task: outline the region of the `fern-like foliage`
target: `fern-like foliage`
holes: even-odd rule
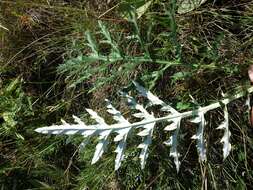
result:
[[[91,91],[98,88],[99,86],[111,81],[117,76],[121,76],[134,70],[137,65],[144,63],[152,63],[160,65],[163,68],[162,71],[166,69],[171,66],[180,64],[179,60],[165,60],[161,59],[157,56],[153,55],[151,57],[147,43],[144,40],[141,34],[140,29],[137,23],[136,13],[132,12],[129,12],[128,20],[132,27],[133,27],[133,31],[127,35],[123,35],[118,33],[112,33],[108,27],[102,21],[98,21],[98,31],[95,33],[88,31],[85,32],[85,49],[87,52],[80,51],[76,57],[72,57],[68,59],[65,63],[60,65],[57,70],[59,74],[66,74],[69,76],[65,79],[69,80],[68,84],[70,84],[69,87],[75,87],[76,85],[88,80],[93,76],[98,74],[101,76],[101,73],[108,73],[112,71],[114,75],[106,75],[106,77],[101,77],[95,82],[94,87]],[[137,44],[139,52],[138,55],[134,55],[126,49],[125,44]],[[116,61],[117,62],[121,63],[120,66],[115,66]]]
[[[193,110],[180,113],[172,107],[161,100],[156,96],[137,83],[133,82],[139,94],[148,100],[147,106],[138,103],[135,98],[134,98],[125,92],[121,92],[121,94],[126,100],[131,109],[134,110],[133,116],[141,120],[137,122],[131,123],[113,106],[109,100],[106,100],[107,106],[107,112],[111,114],[116,123],[110,125],[94,111],[90,109],[85,109],[89,114],[97,123],[92,125],[87,125],[77,117],[73,116],[75,124],[70,124],[62,120],[62,125],[53,125],[48,127],[44,127],[36,129],[37,132],[45,134],[61,134],[72,135],[78,133],[82,135],[85,139],[79,147],[83,147],[89,143],[89,139],[94,136],[98,136],[99,141],[92,159],[92,164],[97,162],[104,152],[109,143],[109,136],[113,133],[117,134],[114,140],[117,144],[116,150],[115,169],[116,171],[119,167],[124,159],[124,153],[126,146],[128,137],[134,134],[134,129],[140,129],[140,132],[136,134],[142,138],[142,143],[137,146],[141,149],[139,157],[141,162],[141,167],[144,168],[147,160],[149,151],[148,152],[149,146],[152,142],[153,133],[157,123],[162,122],[169,122],[169,125],[164,128],[165,131],[169,131],[171,135],[169,139],[164,143],[170,146],[170,156],[173,157],[177,171],[179,171],[180,163],[180,154],[177,148],[178,146],[178,140],[180,132],[181,120],[188,117],[192,118],[191,122],[196,123],[198,127],[196,134],[192,138],[197,140],[196,146],[199,156],[199,160],[202,162],[207,160],[204,132],[206,123],[204,114],[209,111],[224,106],[224,120],[217,129],[221,129],[224,130],[224,135],[221,141],[223,144],[223,158],[225,159],[229,154],[231,150],[231,145],[229,141],[230,135],[229,126],[229,122],[227,106],[230,102],[245,95],[241,92],[235,95],[204,107],[200,107],[196,110]],[[155,117],[154,115],[148,108],[155,105],[160,105],[160,112],[165,112],[165,116],[161,117]],[[248,88],[248,93],[253,93],[253,87]]]

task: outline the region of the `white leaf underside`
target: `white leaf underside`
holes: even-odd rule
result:
[[[180,155],[177,150],[178,142],[177,138],[178,138],[179,131],[180,127],[181,117],[177,117],[179,118],[171,119],[172,120],[168,119],[167,121],[172,123],[168,126],[164,128],[165,131],[175,131],[169,139],[170,142],[169,143],[165,142],[165,144],[171,146],[170,152],[170,156],[174,158],[174,164],[175,162],[177,173],[179,170],[180,164],[179,157]],[[165,103],[156,96],[151,93],[151,92],[147,90],[136,82],[133,82],[137,90],[142,96],[146,97],[149,101],[148,107],[149,106],[156,105],[160,105],[162,106],[161,111],[167,112],[171,113],[168,115],[175,114],[180,114],[180,113],[170,106]],[[151,143],[151,139],[147,142]],[[153,132],[153,127],[152,130],[151,137]],[[142,168],[144,167],[143,165]]]
[[[200,112],[196,111],[198,112],[196,117],[190,122],[195,123],[199,125],[198,130],[197,128],[197,133],[191,138],[197,140],[197,144],[196,144],[199,156],[199,159],[202,161],[206,161],[206,152],[205,143],[204,134],[205,122],[206,124],[204,116],[205,112]]]
[[[112,133],[116,133],[114,140],[117,144],[116,151],[115,170],[119,169],[124,158],[124,154],[126,147],[128,137],[133,134],[132,130],[142,128],[137,135],[142,138],[142,143],[137,147],[141,149],[139,157],[141,162],[141,166],[143,169],[148,157],[148,150],[149,146],[152,142],[153,133],[157,123],[165,121],[171,123],[163,129],[170,133],[172,133],[169,139],[164,143],[170,146],[170,156],[174,158],[174,162],[176,166],[177,171],[179,171],[180,161],[179,159],[180,155],[177,149],[181,122],[182,118],[191,117],[197,114],[197,117],[193,118],[191,122],[199,124],[196,135],[192,137],[197,140],[197,148],[199,155],[200,161],[206,161],[206,154],[204,134],[205,121],[204,114],[208,111],[221,107],[221,103],[226,105],[230,102],[244,96],[245,93],[239,93],[235,95],[204,107],[201,107],[197,110],[186,111],[181,113],[165,103],[156,96],[134,81],[134,84],[138,92],[149,101],[147,107],[154,105],[160,105],[161,107],[160,111],[168,113],[166,116],[160,117],[154,117],[153,113],[146,110],[146,108],[142,105],[137,103],[135,99],[124,92],[121,92],[121,95],[126,98],[131,109],[135,110],[133,116],[142,120],[140,121],[131,123],[126,119],[123,116],[120,111],[116,110],[112,105],[109,100],[106,100],[107,106],[107,112],[111,114],[116,123],[114,124],[108,125],[103,118],[99,116],[96,112],[90,109],[85,109],[96,122],[96,124],[90,125],[86,125],[80,118],[73,116],[75,124],[70,124],[62,120],[62,125],[54,125],[47,127],[38,128],[34,131],[45,134],[53,134],[57,135],[64,134],[68,135],[81,134],[85,139],[80,145],[80,149],[82,149],[90,142],[90,138],[94,136],[98,136],[99,140],[92,160],[92,164],[97,162],[102,155],[106,150],[107,146],[109,143],[109,138]],[[231,150],[231,145],[229,141],[230,133],[228,126],[228,114],[227,109],[224,112],[224,122],[217,129],[224,129],[224,135],[221,140],[223,144],[223,158],[226,158]],[[247,89],[248,94],[253,92],[253,87]]]
[[[230,130],[229,129],[229,120],[227,106],[226,104],[223,111],[224,111],[224,121],[215,129],[220,129],[224,130],[224,134],[220,142],[223,143],[223,158],[226,159],[229,154],[231,150],[231,145],[229,141],[231,134]]]
[[[157,122],[151,122],[153,123],[148,123],[143,125],[139,125],[144,129],[136,135],[143,137],[143,143],[139,144],[138,148],[142,149],[141,150],[139,157],[141,161],[141,168],[144,169],[148,155],[148,148],[152,141],[152,138],[154,127],[156,123]],[[131,108],[138,111],[139,112],[132,115],[135,117],[144,119],[141,121],[146,122],[144,121],[154,120],[155,118],[151,112],[151,114],[141,105],[136,102],[133,97],[123,93],[122,95],[127,99],[131,106]],[[140,85],[138,83],[134,83],[138,91],[139,91],[138,87],[143,88],[142,91],[144,88],[140,86],[137,87],[136,85]],[[145,93],[144,90],[143,93]]]
[[[118,142],[118,145],[115,151],[117,153],[115,161],[115,170],[118,170],[121,165],[121,163],[124,159],[124,151],[126,147],[126,142],[128,135],[129,131],[130,133],[131,128],[122,128],[124,129],[117,130],[117,135],[114,139],[115,142]],[[107,105],[107,112],[113,115],[114,120],[118,122],[118,124],[124,124],[129,125],[130,123],[123,117],[119,111],[114,108],[110,101],[106,99]]]
[[[92,162],[92,164],[96,163],[105,151],[109,142],[108,139],[109,136],[111,132],[111,130],[106,130],[108,131],[104,131],[100,134],[99,138],[100,140],[99,142],[96,146],[96,150],[93,157]]]

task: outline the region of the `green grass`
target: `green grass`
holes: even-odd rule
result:
[[[213,128],[223,119],[219,112],[212,112],[206,116],[210,122],[206,128],[208,151],[208,162],[200,166],[194,141],[188,141],[195,132],[189,123],[183,127],[180,152],[184,152],[182,166],[178,175],[169,154],[169,148],[161,144],[168,136],[160,131],[155,132],[146,168],[142,171],[139,165],[138,150],[132,147],[139,139],[133,139],[128,142],[127,157],[119,171],[113,171],[115,154],[110,149],[96,165],[90,165],[90,160],[95,146],[87,146],[83,152],[77,152],[81,137],[73,137],[69,143],[66,137],[44,136],[34,132],[35,128],[53,124],[63,118],[70,122],[71,115],[75,114],[87,121],[85,108],[91,108],[101,112],[104,117],[108,117],[105,113],[103,99],[109,98],[116,103],[120,103],[118,96],[114,96],[117,91],[130,84],[131,79],[140,81],[164,100],[170,102],[180,110],[191,109],[191,96],[203,106],[222,97],[222,92],[229,92],[248,83],[247,68],[252,63],[253,17],[253,4],[252,0],[238,1],[208,1],[197,9],[185,14],[177,14],[175,1],[154,0],[140,18],[136,18],[135,11],[143,5],[144,1],[112,1],[108,4],[101,1],[87,1],[77,0],[68,2],[61,0],[55,2],[35,0],[28,2],[24,0],[1,2],[0,24],[10,31],[0,28],[0,152],[0,189],[7,189],[176,189],[220,189],[252,189],[253,170],[252,165],[253,143],[252,129],[249,125],[245,106],[242,99],[234,102],[230,109],[230,129],[232,133],[232,154],[223,162],[222,151],[218,139],[222,134]]]

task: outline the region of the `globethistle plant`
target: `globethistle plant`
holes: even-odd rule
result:
[[[184,112],[180,112],[175,109],[144,88],[136,82],[133,83],[137,91],[140,95],[148,100],[147,106],[145,106],[137,102],[136,99],[125,92],[120,93],[122,97],[126,99],[129,106],[134,112],[132,116],[141,120],[136,122],[131,122],[106,99],[107,107],[107,112],[111,114],[116,123],[110,125],[94,111],[90,109],[85,109],[96,122],[96,124],[88,125],[83,122],[80,118],[73,116],[75,124],[70,124],[62,120],[62,124],[49,126],[36,129],[38,133],[61,135],[59,134],[71,135],[79,133],[84,137],[84,140],[79,147],[82,148],[89,143],[90,138],[98,135],[99,141],[96,146],[94,155],[92,159],[92,164],[96,163],[105,151],[109,143],[109,136],[116,132],[116,135],[113,141],[117,143],[116,151],[115,170],[118,170],[124,158],[124,154],[128,138],[134,134],[134,130],[140,129],[140,132],[136,134],[142,138],[142,142],[137,147],[141,149],[139,157],[141,162],[141,168],[143,169],[147,160],[149,151],[148,152],[149,146],[152,142],[153,132],[158,123],[165,122],[170,124],[162,130],[171,132],[171,135],[168,140],[163,143],[170,146],[170,156],[173,157],[177,172],[179,171],[180,165],[180,154],[178,151],[178,143],[180,131],[180,127],[184,118],[190,118],[192,123],[198,124],[198,128],[196,134],[191,138],[197,140],[196,145],[199,157],[199,161],[203,162],[207,160],[206,144],[204,134],[206,122],[205,115],[208,111],[221,107],[223,107],[224,117],[224,121],[216,128],[224,131],[224,134],[220,142],[223,143],[223,158],[226,159],[231,150],[230,138],[231,134],[229,127],[229,115],[227,107],[230,102],[244,96],[245,92],[241,92],[230,97],[204,107],[198,107],[197,109]],[[159,117],[155,117],[154,113],[150,112],[148,108],[156,105],[161,106],[160,111],[165,113],[165,116]],[[253,87],[247,88],[247,93],[249,94],[253,92]]]

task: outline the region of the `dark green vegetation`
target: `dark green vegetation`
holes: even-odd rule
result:
[[[128,143],[126,160],[117,172],[113,171],[115,154],[111,151],[116,147],[111,147],[96,165],[90,165],[95,144],[87,146],[84,152],[78,153],[78,147],[83,138],[76,136],[70,139],[65,136],[48,136],[35,133],[34,129],[58,122],[62,118],[70,120],[72,113],[87,120],[85,106],[105,114],[103,99],[108,97],[115,102],[120,101],[116,92],[134,80],[142,81],[143,84],[179,110],[188,110],[194,106],[190,95],[203,106],[222,97],[222,92],[234,93],[231,90],[248,84],[247,67],[253,63],[253,27],[253,0],[219,0],[215,1],[209,0],[197,9],[184,14],[178,14],[175,0],[164,1],[154,0],[145,11],[140,11],[144,1],[129,0],[125,1],[117,0],[106,1],[98,0],[59,0],[55,1],[37,0],[1,0],[0,5],[0,39],[0,190],[17,189],[142,189],[253,189],[253,129],[249,126],[243,98],[229,105],[230,117],[230,129],[232,133],[232,152],[226,160],[222,160],[222,147],[219,141],[222,133],[214,128],[223,120],[219,109],[208,114],[206,132],[208,155],[207,163],[199,164],[194,140],[189,140],[196,130],[188,123],[184,124],[181,140],[182,164],[178,175],[169,154],[169,148],[161,143],[169,136],[162,131],[156,129],[146,168],[141,171],[138,157],[139,151],[135,146],[139,139],[133,137]]]

